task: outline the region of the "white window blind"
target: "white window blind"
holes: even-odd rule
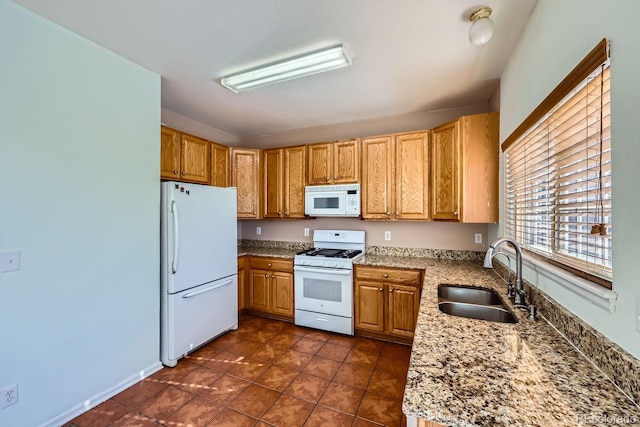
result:
[[[547,258],[551,261],[608,281],[612,280],[611,155],[610,98],[610,70],[608,59],[511,144],[505,152],[506,218],[506,234],[517,241],[526,249]]]

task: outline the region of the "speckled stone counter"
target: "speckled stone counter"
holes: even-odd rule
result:
[[[267,257],[278,258],[293,259],[295,255],[298,251],[290,249],[269,248],[261,247],[256,247],[238,246],[238,256],[263,256]]]
[[[506,285],[490,270],[485,270],[479,262],[375,255],[367,255],[355,263],[363,265],[426,269],[420,309],[403,403],[403,410],[406,415],[450,426],[576,426],[612,425],[640,426],[640,409],[548,323],[543,319],[533,322],[526,319],[526,313],[513,307],[505,297]],[[437,286],[443,283],[461,284],[496,289],[518,320],[518,324],[505,324],[451,316],[438,311]]]

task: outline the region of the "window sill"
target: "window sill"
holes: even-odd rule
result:
[[[578,277],[567,271],[555,266],[523,253],[522,256],[522,262],[524,266],[543,276],[552,280],[597,306],[607,310],[611,313],[615,312],[618,295],[615,291],[607,289],[582,278]],[[504,247],[499,250],[508,255],[511,259],[515,260],[515,251],[509,247]],[[538,283],[533,283],[525,278],[522,278],[537,288],[539,288]]]

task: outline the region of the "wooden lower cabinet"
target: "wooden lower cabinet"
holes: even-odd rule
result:
[[[246,307],[246,291],[247,287],[246,284],[248,265],[248,256],[242,256],[238,258],[238,310],[243,312]]]
[[[356,266],[355,273],[355,329],[360,332],[380,334],[406,341],[413,338],[418,314],[422,284],[422,270],[396,269],[361,266]]]
[[[294,314],[293,265],[291,260],[274,259],[262,257],[250,257],[250,262],[247,308],[260,314],[274,315],[278,318],[292,319]]]

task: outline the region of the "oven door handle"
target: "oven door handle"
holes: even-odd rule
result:
[[[329,268],[312,268],[306,267],[294,266],[294,272],[303,272],[314,273],[329,274],[336,275],[347,276],[352,274],[352,270],[331,269]]]

